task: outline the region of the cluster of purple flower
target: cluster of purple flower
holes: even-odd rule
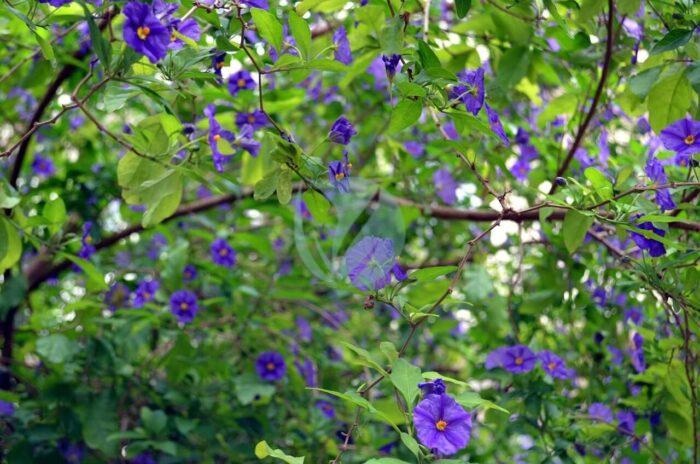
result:
[[[377,291],[390,284],[392,273],[399,282],[404,280],[408,277],[397,262],[394,250],[393,240],[372,236],[365,236],[350,247],[346,253],[345,260],[349,278],[355,287],[364,291],[372,290]]]
[[[240,135],[237,137],[230,131],[223,129],[221,125],[216,118],[216,108],[213,104],[209,104],[204,110],[204,114],[209,120],[208,142],[212,153],[212,157],[215,168],[218,172],[223,172],[225,165],[236,152],[222,153],[218,146],[221,140],[226,141],[232,149],[240,148],[248,152],[253,156],[257,156],[260,148],[260,143],[253,138],[254,126],[246,123],[241,126]],[[255,113],[245,114],[246,120],[251,114],[255,118],[254,123],[260,126],[260,121]],[[239,120],[237,117],[237,125]]]
[[[572,369],[568,368],[563,360],[557,355],[548,350],[544,350],[536,354],[528,347],[524,345],[503,346],[488,354],[485,363],[486,369],[493,369],[499,367],[516,374],[525,373],[530,372],[539,361],[544,372],[554,378],[561,379],[573,379],[577,373]]]
[[[424,393],[424,397],[416,406],[413,413],[414,424],[419,441],[437,456],[447,456],[452,455],[465,448],[470,440],[472,424],[472,416],[456,400],[446,393],[446,386],[440,378],[432,382],[422,383],[418,385]]]
[[[528,132],[521,127],[519,127],[515,137],[515,143],[519,146],[520,154],[517,160],[510,169],[511,172],[515,178],[522,182],[526,180],[531,169],[531,162],[538,157],[538,153],[535,147],[530,144],[530,136]]]
[[[151,5],[137,1],[132,1],[126,4],[123,11],[126,18],[123,29],[123,39],[135,51],[145,56],[154,64],[164,58],[169,50],[181,48],[184,44],[179,35],[184,36],[196,41],[200,39],[200,30],[196,21],[190,18],[183,20],[172,17],[179,7],[178,3],[168,3],[163,0],[156,0]]]

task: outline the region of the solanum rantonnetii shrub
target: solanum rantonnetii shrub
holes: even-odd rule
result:
[[[253,463],[261,460],[294,463],[698,463],[700,275],[697,154],[700,150],[698,4],[689,0],[607,1],[334,0],[144,1],[16,0],[0,6],[0,142],[0,455],[3,462]]]

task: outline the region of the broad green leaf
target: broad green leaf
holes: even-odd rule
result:
[[[278,201],[282,204],[287,204],[290,202],[292,193],[292,174],[291,170],[287,169],[281,169],[277,178],[277,182],[276,189]]]
[[[430,371],[428,372],[423,372],[422,374],[423,378],[430,380],[442,379],[446,382],[452,383],[458,385],[465,387],[469,385],[462,381],[453,378],[448,376],[443,375],[436,372]]]
[[[573,254],[583,242],[584,239],[587,232],[593,223],[594,217],[585,215],[575,210],[568,210],[565,215],[562,230],[565,245],[570,254]]]
[[[302,57],[308,60],[311,56],[311,32],[307,22],[292,10],[288,15],[289,27],[294,38],[297,46],[301,52]]]
[[[274,170],[266,175],[259,181],[255,184],[254,191],[254,198],[257,200],[261,200],[269,198],[275,191],[277,187],[278,181],[278,177],[280,174],[281,170]]]
[[[419,40],[418,43],[418,52],[419,58],[421,63],[424,68],[429,68],[434,67],[441,68],[442,66],[440,61],[436,54],[426,42]]]
[[[53,334],[39,338],[36,343],[36,347],[37,353],[50,363],[59,364],[63,363],[71,359],[80,349],[79,345],[62,334]]]
[[[45,205],[42,211],[43,216],[50,224],[49,228],[54,234],[60,230],[67,217],[66,208],[62,199],[59,197],[53,200],[49,200]]]
[[[376,370],[383,375],[386,375],[386,371],[384,369],[372,356],[367,350],[361,348],[349,343],[341,341],[340,344],[346,348],[351,351],[360,358],[361,364],[372,368]]]
[[[422,100],[414,100],[406,99],[399,102],[392,112],[390,122],[388,128],[388,132],[398,132],[411,126],[419,119],[422,112]]]
[[[638,97],[643,98],[647,96],[651,88],[658,79],[664,68],[663,66],[657,66],[645,70],[631,77],[629,83],[631,92]]]
[[[672,29],[659,41],[654,45],[649,55],[653,55],[676,49],[686,44],[693,35],[693,29]]]
[[[262,9],[256,8],[251,8],[252,19],[256,26],[258,34],[265,40],[267,41],[279,51],[282,51],[283,39],[283,26],[274,15]]]
[[[4,215],[0,215],[0,273],[11,267],[20,259],[22,251],[22,242],[19,233],[15,227]]]
[[[520,82],[520,81],[526,74],[528,70],[530,62],[530,54],[527,47],[517,46],[509,49],[503,54],[498,63],[497,77],[496,80],[503,90],[508,90]]]
[[[460,19],[465,17],[468,13],[471,7],[471,0],[455,0],[455,11]]]
[[[410,274],[410,277],[419,281],[430,281],[436,279],[436,278],[450,273],[457,270],[457,266],[434,266],[436,267],[431,267],[419,269],[414,271]]]
[[[414,401],[420,390],[418,386],[423,380],[420,369],[403,359],[398,358],[392,366],[392,371],[390,377],[391,381],[403,396],[409,408],[412,409]]]
[[[682,69],[673,74],[664,78],[656,83],[651,89],[648,96],[647,108],[649,112],[649,121],[653,130],[658,133],[672,123],[679,119],[683,118],[695,99],[693,93],[693,91]]]
[[[91,285],[96,288],[102,290],[107,290],[108,286],[105,282],[104,275],[90,262],[76,256],[65,253],[60,253],[59,256],[70,261],[79,266],[88,278]]]
[[[0,181],[0,209],[11,209],[20,203],[20,198],[17,192],[9,183],[4,177]]]
[[[600,197],[601,200],[607,200],[612,198],[613,194],[613,186],[609,179],[601,172],[595,168],[589,167],[584,172],[585,177],[590,181],[596,194]]]
[[[478,393],[474,392],[467,391],[455,396],[455,400],[461,405],[468,410],[477,408],[494,409],[502,412],[506,414],[510,414],[511,413],[507,410],[488,400],[482,398]]]
[[[420,455],[420,449],[418,444],[416,440],[410,435],[406,433],[401,433],[400,437],[403,444],[417,457]]]
[[[285,454],[282,450],[278,449],[273,449],[268,445],[266,441],[261,441],[256,445],[254,450],[255,454],[258,459],[263,459],[268,457],[272,457],[285,462],[289,464],[303,464],[305,457],[295,457]]]

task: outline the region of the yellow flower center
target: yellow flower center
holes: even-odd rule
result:
[[[228,254],[228,250],[224,248],[219,250],[219,255],[222,256],[227,256]]]
[[[340,173],[335,174],[335,179],[339,181],[345,178],[345,174],[342,172],[338,172]]]
[[[180,305],[180,309],[184,311],[188,310],[189,306],[188,303],[184,302],[183,301]]]
[[[151,298],[151,294],[149,292],[145,292],[143,295],[144,300],[145,299],[149,299]]]
[[[91,244],[93,240],[91,236],[88,235],[85,239],[85,243],[90,244]]]
[[[137,28],[137,36],[142,40],[146,40],[150,33],[151,32],[149,27],[147,26],[141,26]]]
[[[515,364],[519,366],[523,364],[524,363],[524,359],[520,356],[515,358]]]
[[[242,78],[239,78],[237,82],[238,87],[244,87],[246,84],[246,80]]]
[[[222,60],[221,62],[217,62],[216,64],[216,68],[219,69],[223,68],[225,64]]]
[[[176,37],[175,33],[172,33],[170,39],[170,41],[171,43],[176,41],[177,37]]]
[[[268,362],[266,366],[267,370],[271,371],[275,370],[276,365],[272,362]]]
[[[548,365],[548,369],[551,371],[553,371],[555,369],[556,365],[556,363],[552,362],[551,361]]]
[[[213,137],[213,138],[215,141],[219,141],[221,139],[221,135],[219,134],[215,134]]]
[[[695,141],[695,136],[691,134],[687,136],[686,136],[684,140],[685,144],[690,145],[692,145]]]
[[[439,420],[436,424],[435,423],[436,427],[439,431],[443,431],[445,430],[447,426],[447,422],[446,422],[443,420]]]
[[[255,122],[255,118],[253,114],[249,114],[247,118],[249,123],[253,123]]]

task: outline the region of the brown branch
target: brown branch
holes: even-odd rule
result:
[[[555,178],[560,177],[567,171],[576,151],[577,151],[581,144],[586,131],[594,115],[602,94],[609,71],[612,56],[614,37],[613,23],[614,21],[614,7],[613,0],[608,0],[607,37],[606,46],[601,76],[596,89],[593,100],[584,120],[579,126],[573,143],[562,164],[556,171]],[[557,190],[557,183],[553,181],[549,193],[551,195]]]

